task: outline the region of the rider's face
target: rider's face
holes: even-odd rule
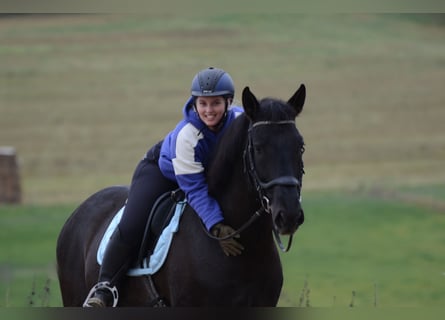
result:
[[[220,122],[224,115],[225,111],[226,104],[224,97],[220,96],[211,96],[205,97],[197,97],[196,102],[196,110],[200,118],[206,125],[210,129],[216,131]]]

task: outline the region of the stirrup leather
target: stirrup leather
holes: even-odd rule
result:
[[[95,285],[90,291],[85,300],[83,307],[91,307],[88,303],[89,299],[92,298],[95,293],[98,289],[104,289],[108,290],[112,294],[113,300],[113,302],[112,307],[116,307],[118,302],[119,295],[116,286],[110,287],[110,282],[106,281],[102,282],[100,282]]]

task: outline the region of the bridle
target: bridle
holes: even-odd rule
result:
[[[250,124],[248,131],[247,146],[243,153],[244,165],[244,171],[248,173],[248,175],[254,186],[259,200],[261,204],[260,212],[271,214],[270,200],[266,195],[266,190],[275,186],[301,187],[301,182],[294,176],[280,176],[271,180],[267,181],[262,180],[258,175],[255,165],[254,156],[255,152],[254,151],[252,133],[253,129],[260,126],[275,125],[291,125],[295,126],[295,122],[292,120],[284,120],[282,121],[260,121]],[[292,243],[293,233],[289,237],[288,244],[285,248],[282,242],[278,231],[274,225],[273,230],[276,241],[279,247],[283,252],[287,252],[290,248]]]
[[[291,125],[295,126],[295,122],[292,120],[285,120],[281,121],[265,121],[251,122],[249,126],[246,146],[243,152],[243,157],[244,171],[248,176],[257,193],[257,196],[262,206],[239,228],[234,232],[224,237],[216,237],[206,230],[209,237],[216,240],[226,240],[235,237],[250,226],[259,218],[265,214],[271,214],[270,200],[266,195],[266,190],[278,185],[280,186],[301,187],[301,183],[295,176],[281,176],[268,181],[262,180],[258,175],[255,164],[254,157],[255,149],[254,151],[252,133],[253,129],[260,126],[273,125]],[[273,231],[277,243],[279,247],[283,252],[287,252],[291,247],[293,235],[290,235],[287,246],[285,247],[282,242],[277,229],[274,226]]]

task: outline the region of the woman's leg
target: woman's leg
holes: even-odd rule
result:
[[[151,210],[157,199],[166,192],[177,189],[177,184],[165,178],[156,164],[149,163],[140,165],[141,169],[136,171],[130,189],[126,207],[119,225],[123,240],[129,245],[135,246],[138,248],[143,237],[148,217]]]
[[[99,276],[99,283],[107,283],[108,287],[102,290],[98,288],[94,296],[87,301],[84,305],[91,306],[111,306],[113,297],[109,288],[116,286],[128,269],[129,265],[136,256],[140,245],[150,211],[158,197],[167,192],[177,188],[177,184],[165,178],[158,167],[156,154],[152,153],[157,151],[155,146],[139,164],[134,173],[126,205],[122,218],[107,247],[104,257]]]

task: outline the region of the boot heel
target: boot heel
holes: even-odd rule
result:
[[[105,307],[109,306],[116,307],[118,302],[119,297],[118,292],[116,286],[111,287],[109,282],[105,281],[104,282],[100,282],[95,285],[90,291],[82,307]],[[113,299],[112,303],[108,304],[108,300]]]

